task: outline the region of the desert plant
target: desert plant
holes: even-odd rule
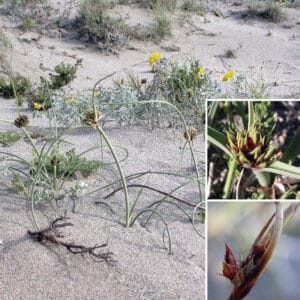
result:
[[[21,27],[26,30],[33,28],[37,24],[46,24],[51,14],[52,9],[47,0],[5,0],[4,3],[5,11],[14,18],[17,22],[21,21]]]
[[[75,149],[74,148],[62,154],[58,152],[57,145],[49,155],[43,155],[39,158],[35,152],[32,153],[33,159],[32,165],[30,171],[31,173],[35,173],[40,159],[44,160],[43,161],[44,167],[48,174],[52,174],[56,171],[56,178],[69,178],[74,177],[79,172],[83,177],[87,177],[101,167],[101,162],[93,160],[87,160],[86,158],[75,153]]]
[[[172,31],[172,23],[171,16],[168,11],[164,6],[159,5],[155,5],[154,9],[153,9],[155,25],[152,33],[153,35],[153,39],[159,41],[164,38],[171,35]]]
[[[19,140],[20,139],[20,135],[15,132],[9,131],[0,131],[0,144],[7,146],[13,144]]]
[[[31,83],[29,79],[17,73],[16,75],[11,76],[11,77],[8,82],[7,80],[6,80],[2,77],[0,77],[0,94],[7,98],[20,97],[24,96],[29,90],[31,87]]]
[[[58,89],[66,85],[72,81],[76,78],[76,73],[78,69],[79,65],[80,67],[83,59],[78,59],[74,65],[71,64],[67,64],[63,62],[55,66],[54,71],[54,73],[50,73],[50,80],[49,88],[53,90]]]
[[[83,41],[97,43],[99,48],[103,50],[110,51],[119,49],[125,45],[127,41],[127,28],[124,21],[121,17],[114,17],[109,15],[106,10],[107,6],[108,5],[104,5],[105,1],[89,0],[84,0],[81,4],[79,10],[79,14],[77,18],[75,23],[78,30],[80,36]]]
[[[10,41],[6,35],[5,35],[3,31],[0,31],[0,63],[1,67],[5,67],[6,62],[7,58],[7,53],[9,53],[12,48],[12,45]]]
[[[181,8],[181,9],[190,13],[195,13],[200,15],[204,15],[206,10],[206,9],[202,3],[198,0],[184,0],[182,5]]]
[[[22,30],[27,31],[31,30],[34,26],[35,24],[33,18],[30,16],[24,16],[22,20],[22,22],[21,26]]]
[[[76,73],[78,69],[82,62],[82,59],[78,59],[75,64],[71,64],[62,62],[54,67],[54,71],[41,65],[40,68],[44,71],[50,71],[49,76],[50,74],[50,80],[45,79],[44,77],[40,77],[40,82],[37,90],[32,90],[27,97],[27,101],[30,106],[35,110],[46,110],[52,106],[51,94],[52,95],[54,90],[57,90],[63,87],[72,81],[76,78]]]
[[[270,1],[260,2],[256,1],[252,1],[248,6],[247,13],[249,16],[253,17],[257,16],[265,18],[270,20],[275,23],[278,23],[285,19],[285,15],[282,10],[282,6],[278,2]]]
[[[118,1],[122,4],[128,4],[128,2],[137,3],[141,5],[142,7],[154,9],[153,8],[158,5],[165,7],[167,10],[171,11],[175,10],[175,9],[177,5],[177,0],[134,0],[132,1],[124,0],[122,1]]]

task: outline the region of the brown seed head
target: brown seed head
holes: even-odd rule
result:
[[[16,127],[17,126],[19,128],[26,127],[29,123],[29,117],[26,115],[20,115],[15,119],[14,123]]]
[[[88,109],[85,114],[85,118],[83,119],[83,123],[94,128],[98,128],[99,126],[99,121],[101,117],[101,113],[98,111],[95,112],[93,109]]]
[[[186,140],[193,141],[197,135],[197,130],[195,128],[191,127],[189,128],[188,129],[188,130],[184,132],[184,137]]]

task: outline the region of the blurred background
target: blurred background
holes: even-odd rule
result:
[[[275,211],[275,206],[273,202],[264,203],[238,202],[210,202],[208,205],[208,266],[208,300],[222,300],[227,299],[231,292],[233,287],[230,281],[226,278],[222,276],[222,267],[225,251],[225,240],[234,253],[237,260],[239,260],[239,251],[244,259],[248,254],[254,240],[264,225]],[[259,280],[245,299],[250,300],[264,299],[281,300],[300,300],[300,224],[300,207],[294,217],[284,228],[275,252],[266,271]],[[285,202],[282,207],[287,207],[291,203]]]

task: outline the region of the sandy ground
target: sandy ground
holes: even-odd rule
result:
[[[12,63],[13,69],[37,80],[42,73],[39,69],[40,62],[51,68],[62,61],[74,63],[76,58],[83,58],[83,68],[79,70],[77,78],[70,86],[76,88],[91,88],[96,80],[113,71],[117,72],[116,78],[125,77],[124,73],[131,71],[138,74],[141,78],[150,76],[147,59],[153,51],[160,51],[164,57],[181,60],[191,56],[200,60],[204,67],[213,71],[213,76],[220,80],[223,73],[232,68],[236,69],[238,74],[245,74],[249,80],[261,80],[259,76],[262,75],[265,83],[273,85],[271,93],[272,98],[298,98],[300,93],[299,82],[300,74],[299,9],[285,8],[286,20],[278,24],[259,19],[240,18],[245,9],[247,0],[242,6],[234,6],[234,1],[229,1],[225,4],[221,1],[210,1],[210,5],[222,13],[224,17],[217,17],[212,11],[203,16],[191,15],[178,11],[172,16],[173,24],[172,36],[158,44],[131,40],[128,48],[120,51],[118,56],[101,54],[93,47],[87,47],[64,30],[46,30],[40,34],[30,32],[22,33],[10,19],[3,15],[0,19],[0,25],[13,43]],[[135,6],[120,6],[115,9],[115,13],[126,18],[126,22],[131,25],[141,24],[147,26],[153,24],[153,18],[149,12]],[[236,58],[228,58],[222,57],[227,49],[235,50]],[[52,1],[57,4],[59,9],[63,10],[64,2]],[[165,47],[175,49],[179,51],[167,51]]]
[[[66,249],[53,245],[43,245],[31,240],[27,233],[27,229],[33,229],[28,203],[5,186],[8,181],[8,176],[1,185],[0,196],[0,239],[3,243],[0,247],[0,294],[2,299],[182,299],[204,299],[205,291],[205,240],[196,234],[189,220],[175,207],[165,204],[159,210],[169,224],[172,238],[173,255],[169,255],[162,241],[163,225],[159,218],[154,218],[145,229],[140,223],[146,216],[141,217],[131,229],[123,227],[125,215],[123,193],[118,193],[106,201],[113,207],[113,213],[104,206],[96,206],[93,202],[101,200],[109,191],[97,192],[81,200],[78,213],[71,213],[71,202],[65,201],[57,211],[46,205],[39,207],[53,218],[67,210],[71,221],[75,226],[62,230],[66,236],[64,240],[91,246],[108,242],[108,246],[102,251],[113,251],[116,262],[115,266],[109,266],[104,263],[96,263],[87,257],[71,254]],[[114,145],[121,145],[129,150],[129,156],[122,164],[127,175],[142,171],[166,171],[192,175],[190,156],[186,151],[181,168],[180,161],[181,152],[179,148],[184,142],[181,132],[170,130],[151,130],[141,127],[108,129],[107,133]],[[97,141],[97,134],[92,130],[80,130],[68,135],[63,138],[74,145],[62,144],[63,149],[75,146],[78,153],[94,146]],[[144,183],[168,192],[185,181],[172,176],[150,175],[134,182]],[[99,174],[86,180],[91,191],[105,183],[101,176],[109,179],[114,177],[106,165]],[[197,204],[197,187],[190,183],[173,194]],[[30,146],[24,141],[19,141],[13,146],[1,150],[20,155],[25,158],[30,158]],[[13,102],[1,99],[1,118],[12,121],[15,117]],[[163,197],[146,190],[136,208],[136,212]],[[199,147],[203,142],[203,137],[199,136],[194,147],[199,150],[198,155],[200,171],[204,179],[204,148]],[[40,119],[32,119],[32,127],[47,128],[47,123]],[[38,211],[38,219],[41,225],[47,225],[47,219]],[[98,150],[88,154],[89,158],[99,159]],[[204,226],[197,221],[197,228],[204,237]],[[138,190],[131,188],[130,194],[132,202]],[[113,161],[106,152],[103,160],[108,163]],[[124,151],[120,149],[116,151],[120,157],[124,157]],[[191,207],[182,205],[188,213],[192,213]],[[40,146],[44,141],[36,141]],[[7,128],[3,123],[1,129]]]

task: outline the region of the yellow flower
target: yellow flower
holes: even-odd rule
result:
[[[101,94],[97,91],[94,92],[94,97],[100,96],[98,95]]]
[[[76,99],[72,97],[69,98],[68,97],[65,101],[67,102],[65,103],[71,103],[75,105],[78,105],[79,103],[80,102]]]
[[[205,72],[205,71],[204,67],[200,67],[198,71],[199,74],[203,75]]]
[[[33,104],[33,109],[36,110],[42,110],[43,108],[44,107],[40,104],[36,103]]]
[[[198,80],[202,74],[203,75],[205,72],[205,71],[204,67],[200,67],[198,70],[197,74],[195,75],[195,79]]]
[[[148,59],[149,64],[152,68],[156,62],[160,60],[161,56],[161,54],[157,52],[154,52]]]
[[[236,70],[232,69],[230,71],[224,74],[223,75],[222,81],[228,81],[234,77],[235,75],[235,71]]]

